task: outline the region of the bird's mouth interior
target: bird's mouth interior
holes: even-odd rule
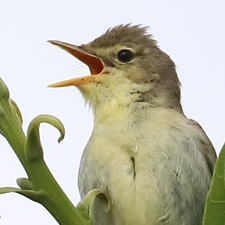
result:
[[[94,82],[95,80],[95,76],[100,75],[102,74],[105,67],[105,66],[102,60],[95,56],[88,53],[84,51],[78,46],[73,45],[68,43],[57,41],[50,40],[49,42],[55,45],[60,47],[68,52],[74,56],[78,59],[83,62],[89,67],[91,74],[91,76],[87,76],[64,81],[57,83],[49,85],[49,87],[56,87],[75,86],[80,86],[87,83]]]

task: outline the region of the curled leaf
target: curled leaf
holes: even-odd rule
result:
[[[32,120],[28,128],[27,134],[27,138],[25,146],[25,152],[26,158],[30,161],[31,161],[42,158],[43,156],[43,152],[40,140],[39,128],[41,123],[46,123],[50,124],[59,130],[60,134],[60,136],[58,140],[58,142],[61,142],[63,140],[65,133],[64,127],[60,120],[53,116],[49,115],[39,115]]]
[[[107,205],[107,206],[103,208],[105,209],[103,213],[105,213],[109,211],[110,207],[110,202],[108,197],[106,193],[99,189],[94,189],[87,193],[87,194],[83,200],[77,205],[77,209],[87,218],[93,223],[94,219],[94,209],[95,201],[97,197],[101,197],[101,200],[105,202]]]

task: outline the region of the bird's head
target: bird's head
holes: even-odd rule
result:
[[[62,42],[56,41],[50,41],[51,43],[60,47],[67,51],[80,60],[89,66],[91,75],[61,82],[49,86],[52,87],[74,86],[78,87],[88,102],[96,109],[103,106],[128,106],[138,104],[147,105],[151,107],[164,107],[173,108],[178,111],[182,111],[180,103],[180,84],[175,69],[175,65],[168,55],[159,49],[156,42],[146,32],[146,28],[138,26],[122,25],[114,28],[110,29],[103,35],[86,45],[77,46]]]

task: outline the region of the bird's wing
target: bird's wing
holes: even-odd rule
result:
[[[189,124],[195,126],[199,131],[201,133],[203,138],[198,141],[199,148],[198,148],[201,152],[205,159],[212,174],[213,174],[214,165],[217,157],[216,154],[215,150],[211,142],[206,134],[200,125],[195,121],[190,119],[189,122]]]

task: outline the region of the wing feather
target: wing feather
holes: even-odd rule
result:
[[[205,159],[208,165],[209,169],[211,172],[212,175],[213,173],[214,165],[216,161],[217,156],[214,148],[212,144],[202,127],[195,121],[190,119],[189,122],[189,124],[196,127],[202,135],[201,134],[202,138],[200,138],[197,142],[197,143],[199,147],[198,148],[201,152]]]

